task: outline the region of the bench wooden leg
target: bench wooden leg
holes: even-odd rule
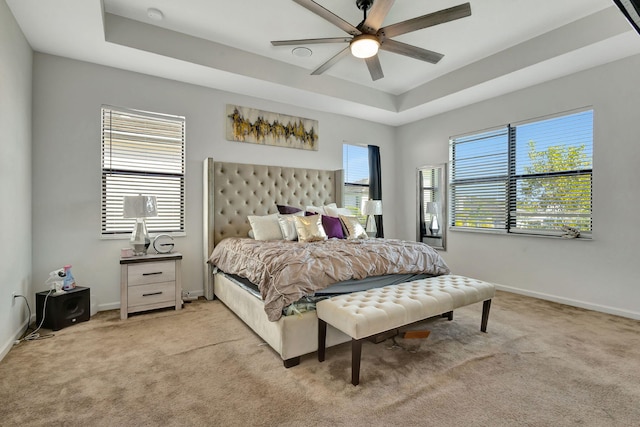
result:
[[[482,332],[486,332],[489,315],[491,303],[491,299],[484,301],[483,305],[483,309],[481,325],[481,330]]]
[[[361,358],[362,340],[352,339],[352,383],[355,387],[359,384],[360,364]]]
[[[327,323],[321,319],[318,319],[318,359],[321,363],[325,360],[326,338]]]
[[[453,311],[449,311],[451,312],[444,313],[443,312],[442,317],[446,317],[449,321],[452,321],[453,319]]]

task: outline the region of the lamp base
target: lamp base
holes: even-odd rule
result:
[[[150,240],[145,223],[144,218],[137,218],[134,227],[130,240],[130,245],[132,248],[135,256],[139,256],[146,255],[148,248],[150,245]]]
[[[377,225],[376,227],[375,217],[372,215],[367,215],[367,218],[365,231],[366,231],[368,236],[371,237],[376,237],[377,233]]]
[[[434,215],[431,220],[429,227],[429,230],[432,236],[439,236],[440,230],[439,224],[436,216]]]

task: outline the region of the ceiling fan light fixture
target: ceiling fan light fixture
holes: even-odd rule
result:
[[[372,57],[376,55],[380,46],[380,42],[376,36],[371,34],[363,34],[355,37],[350,43],[350,48],[352,55],[358,58],[368,58]]]

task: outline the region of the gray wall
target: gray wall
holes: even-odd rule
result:
[[[369,143],[381,146],[384,200],[390,211],[395,204],[394,152],[395,128],[337,115],[308,110],[268,101],[38,53],[34,57],[33,164],[33,230],[34,234],[33,263],[34,287],[40,291],[49,272],[66,264],[72,264],[74,276],[79,284],[91,287],[92,303],[97,302],[99,310],[119,308],[119,249],[128,246],[128,240],[103,240],[100,236],[100,106],[104,104],[186,116],[186,237],[176,237],[176,249],[183,253],[183,283],[185,289],[202,292],[203,288],[202,166],[204,158],[211,156],[218,160],[322,169],[342,169],[342,145],[344,141],[351,143]],[[319,151],[309,151],[225,141],[225,104],[235,104],[319,120]],[[395,224],[391,221],[384,227],[390,237],[395,234]]]
[[[12,305],[12,292],[29,296],[32,306],[34,298],[31,294],[31,250],[32,246],[31,221],[31,95],[32,51],[4,0],[0,0],[0,131],[2,136],[0,140],[0,198],[3,204],[0,213],[1,244],[0,249],[0,269],[2,276],[0,283],[0,359],[9,351],[16,336],[22,332],[26,326],[27,311],[24,300],[18,298]]]
[[[396,223],[400,238],[414,238],[416,209],[415,170],[419,165],[448,162],[448,137],[587,106],[594,108],[593,241],[586,241],[460,232],[448,232],[447,251],[443,254],[454,273],[491,281],[517,292],[640,319],[640,286],[637,278],[638,236],[636,225],[640,208],[640,142],[640,122],[638,113],[640,106],[640,56],[635,56],[434,117],[399,128],[398,139],[401,148],[397,158],[398,182],[404,208]]]

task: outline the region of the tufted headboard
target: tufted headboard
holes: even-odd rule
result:
[[[216,244],[224,238],[237,236],[246,237],[250,228],[247,215],[265,215],[277,212],[276,204],[303,207],[309,205],[320,206],[335,202],[340,206],[342,202],[342,187],[343,179],[342,170],[332,171],[261,165],[221,162],[215,162],[211,157],[204,160],[204,228],[205,284],[205,296],[209,299],[213,298],[212,276],[210,267],[206,262]]]

